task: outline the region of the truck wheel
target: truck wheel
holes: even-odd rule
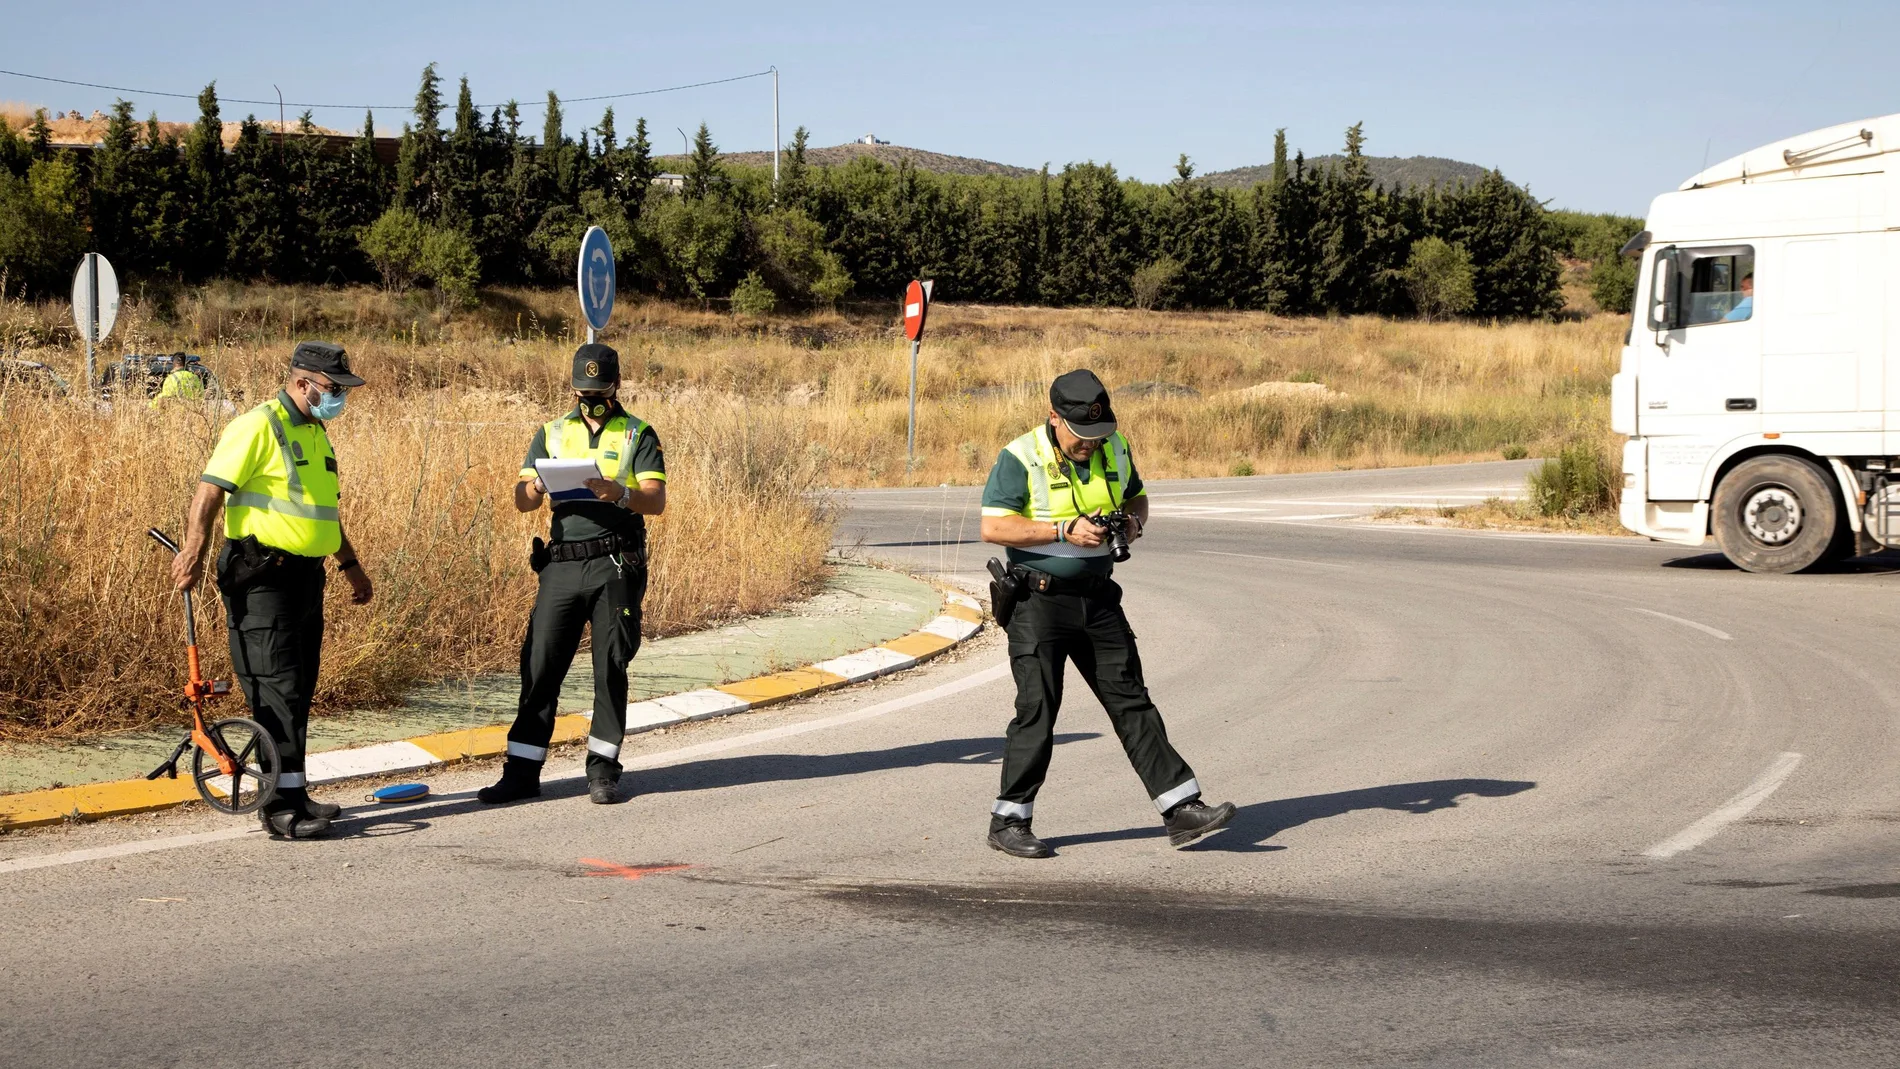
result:
[[[1728,473],[1716,487],[1712,506],[1714,534],[1724,554],[1741,569],[1761,573],[1790,573],[1802,571],[1822,561],[1842,528],[1840,510],[1823,471],[1807,461],[1787,455],[1767,455],[1748,459]]]

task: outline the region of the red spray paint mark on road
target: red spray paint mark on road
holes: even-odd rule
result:
[[[666,863],[651,865],[623,865],[598,859],[580,858],[579,863],[595,871],[582,872],[583,876],[594,877],[617,878],[635,881],[649,875],[687,869],[693,867],[689,864]]]

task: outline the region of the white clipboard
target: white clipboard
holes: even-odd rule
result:
[[[551,498],[562,501],[595,499],[594,492],[586,487],[586,480],[605,477],[594,460],[588,459],[551,459],[546,458],[535,461],[536,471]]]

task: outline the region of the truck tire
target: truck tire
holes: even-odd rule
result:
[[[1823,470],[1802,458],[1786,455],[1763,455],[1745,461],[1726,474],[1714,490],[1712,524],[1718,545],[1730,560],[1745,571],[1761,573],[1795,573],[1822,563],[1843,525],[1841,511]]]

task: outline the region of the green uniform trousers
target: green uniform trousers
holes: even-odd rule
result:
[[[643,601],[647,579],[645,566],[636,555],[623,553],[581,561],[552,561],[540,572],[538,592],[520,654],[521,689],[517,716],[509,731],[507,751],[511,757],[540,762],[546,759],[562,687],[585,629],[591,626],[594,679],[593,716],[588,738],[588,768],[618,770],[628,692],[628,665],[640,648]]]
[[[222,590],[233,670],[255,718],[277,743],[281,762],[280,790],[304,787],[306,736],[311,703],[317,683],[324,626],[323,603],[326,575],[321,559],[291,555],[243,587]],[[228,542],[218,561],[218,576],[225,576],[234,549]]]
[[[1104,707],[1130,761],[1160,812],[1199,796],[1200,789],[1191,769],[1169,742],[1163,721],[1147,691],[1134,635],[1121,608],[1121,588],[1111,580],[1078,581],[1084,593],[1024,593],[1007,628],[1011,666],[1017,686],[1015,716],[1008,728],[1002,765],[1001,792],[993,808],[992,828],[1029,822],[1052,755],[1055,723],[1062,699],[1066,661],[1073,661],[1084,681]]]

